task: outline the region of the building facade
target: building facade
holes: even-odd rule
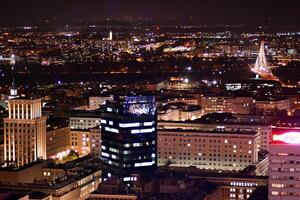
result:
[[[220,131],[216,130],[212,131],[179,130],[173,129],[175,130],[158,130],[158,163],[160,166],[167,165],[182,167],[194,166],[201,169],[226,170],[235,170],[237,171],[242,170],[248,166],[257,162],[258,160],[258,153],[259,137],[258,133],[253,131],[245,132],[240,132],[232,131],[234,132]]]
[[[131,177],[131,174],[142,172],[144,174],[156,172],[157,164],[156,152],[157,154],[156,143],[157,136],[156,127],[156,105],[154,96],[127,95],[129,96],[115,96],[113,101],[108,102],[103,109],[103,112],[101,118],[101,135],[102,139],[101,154],[101,158],[104,164],[105,172],[107,176],[114,175],[123,179],[123,181],[130,181],[135,177]]]
[[[218,123],[202,123],[197,121],[193,122],[191,121],[187,122],[173,121],[159,121],[158,124],[158,129],[166,129],[164,130],[171,129],[192,130],[200,130],[211,131],[215,130],[231,132],[238,131],[247,131],[245,132],[253,131],[257,132],[259,135],[259,144],[258,146],[259,150],[268,150],[271,137],[271,130],[272,130],[270,125],[259,123],[254,122],[250,123],[242,122],[237,122],[235,123],[227,121],[226,123],[222,122]]]
[[[100,129],[98,128],[92,128],[88,130],[71,130],[70,137],[71,149],[78,153],[81,156],[91,154],[95,156],[99,157],[101,152],[101,136]]]
[[[203,110],[203,114],[207,114],[217,112],[240,113],[238,114],[250,114],[253,110],[255,106],[254,104],[255,102],[253,98],[254,97],[241,97],[221,96],[203,96],[201,99],[201,106]]]
[[[272,131],[272,139],[269,151],[270,155],[269,174],[269,200],[293,200],[300,199],[300,179],[299,175],[300,171],[300,127],[275,127]]]
[[[46,159],[46,118],[42,116],[41,107],[41,99],[30,99],[16,98],[8,101],[9,113],[9,117],[4,119],[4,159],[7,165],[12,165],[18,167],[25,165],[38,159]]]
[[[59,128],[47,131],[46,137],[47,143],[46,141],[47,149],[47,158],[61,158],[64,156],[68,155],[68,154],[70,150],[70,128],[68,127],[61,127],[63,128]]]

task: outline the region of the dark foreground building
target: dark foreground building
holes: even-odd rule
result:
[[[104,166],[103,175],[107,177],[114,176],[120,177],[125,181],[134,181],[136,178],[135,174],[143,173],[143,175],[151,174],[157,170],[157,145],[156,141],[157,137],[156,122],[156,108],[155,97],[153,96],[130,94],[131,95],[115,96],[112,101],[107,101],[106,105],[102,108],[103,112],[101,117],[102,147],[101,159],[102,159]]]

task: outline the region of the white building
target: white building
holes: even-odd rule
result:
[[[173,121],[159,121],[158,124],[158,129],[162,129],[166,130],[171,129],[192,130],[196,131],[200,130],[209,131],[215,131],[213,130],[232,132],[240,131],[241,132],[245,131],[246,132],[253,131],[258,133],[259,142],[258,146],[259,150],[268,150],[271,134],[271,126],[258,123],[229,123],[231,122],[225,123],[201,123],[196,121],[192,122],[192,121],[187,122]]]
[[[80,130],[88,130],[90,128],[99,127],[100,125],[100,117],[95,115],[96,116],[81,115],[83,116],[77,115],[79,116],[71,116],[70,119],[70,127],[72,131],[73,129]]]
[[[227,170],[241,170],[252,164],[258,163],[258,156],[259,134],[253,131],[249,132],[239,132],[233,131],[229,132],[225,131],[212,131],[182,130],[176,129],[178,130],[158,130],[158,163],[160,166],[170,164],[173,166],[184,167],[194,166],[198,168],[204,169]]]

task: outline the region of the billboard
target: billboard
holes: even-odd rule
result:
[[[126,95],[125,100],[123,103],[123,113],[126,114],[131,114],[139,116],[142,115],[150,115],[154,116],[156,112],[156,108],[155,97],[153,96],[127,96]]]
[[[286,128],[274,128],[273,127],[272,132],[271,144],[287,144],[296,145],[300,145],[300,129]]]

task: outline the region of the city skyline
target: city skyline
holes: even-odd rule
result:
[[[0,19],[0,24],[4,26],[18,26],[43,25],[46,21],[50,24],[87,23],[93,23],[109,19],[151,19],[155,21],[168,20],[176,20],[196,23],[197,24],[240,24],[249,25],[298,26],[299,13],[297,9],[299,6],[299,2],[295,0],[291,0],[287,3],[267,0],[261,1],[240,1],[234,0],[226,1],[222,0],[206,1],[199,1],[195,0],[185,1],[179,0],[171,1],[139,1],[135,0],[127,1],[115,0],[111,1],[107,0],[103,0],[99,1],[95,0],[84,1],[78,0],[73,1],[67,0],[60,1],[58,0],[49,0],[43,1],[31,0],[26,2],[14,0],[12,1],[4,1],[1,6]]]
[[[116,0],[34,0],[22,1],[13,0],[2,2],[0,9],[0,200],[7,200],[171,200],[295,200],[300,198],[300,49],[299,2],[294,0],[286,1],[189,0],[160,1]]]

